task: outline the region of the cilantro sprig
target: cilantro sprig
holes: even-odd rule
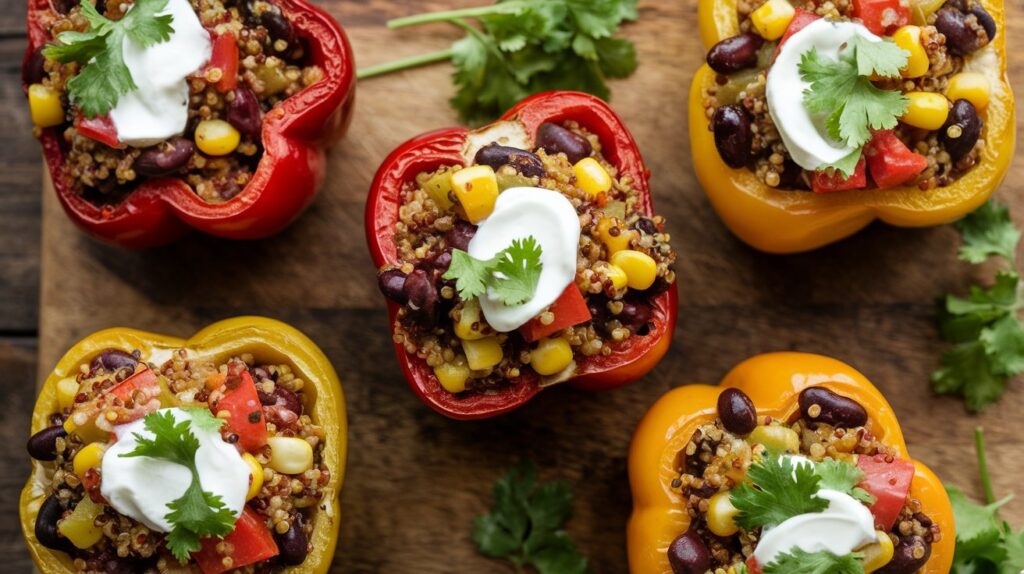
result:
[[[872,130],[890,129],[896,126],[898,119],[906,110],[909,100],[897,90],[883,90],[872,84],[871,77],[899,77],[901,68],[906,65],[908,53],[889,40],[874,42],[856,35],[851,39],[837,61],[823,56],[814,48],[803,54],[798,68],[802,79],[812,85],[804,91],[804,106],[812,113],[827,114],[826,129],[832,139],[854,149],[852,153],[834,164],[818,167],[839,170],[845,178],[851,176],[862,154],[862,148],[871,138]]]
[[[814,465],[814,472],[820,479],[819,488],[831,489],[848,495],[857,500],[867,505],[875,503],[875,497],[862,488],[856,486],[865,478],[865,473],[856,466],[848,462],[832,459],[826,459]]]
[[[493,492],[493,506],[490,513],[476,517],[473,527],[472,537],[481,553],[491,558],[508,560],[520,569],[529,564],[541,574],[583,574],[588,571],[588,561],[579,551],[563,528],[572,513],[572,492],[565,481],[537,482],[536,467],[529,463],[521,463],[496,482]]]
[[[80,71],[66,85],[72,101],[86,117],[90,118],[106,114],[114,107],[121,96],[138,88],[124,60],[123,47],[124,40],[128,38],[144,48],[167,41],[173,32],[171,14],[157,15],[166,8],[168,0],[136,0],[120,20],[110,20],[100,14],[88,0],[82,0],[80,7],[81,14],[90,25],[86,32],[68,31],[58,34],[55,42],[47,45],[42,52],[46,57],[63,63],[76,62],[82,64]]]
[[[1016,266],[1016,250],[1021,234],[1011,221],[1008,208],[991,200],[957,223],[963,242],[959,258],[970,263],[979,264],[996,257],[1004,267],[997,272],[992,287],[972,286],[967,298],[947,295],[940,307],[939,326],[942,339],[955,344],[942,355],[941,367],[931,375],[932,388],[938,393],[961,395],[969,411],[976,412],[995,402],[1005,392],[1008,378],[1024,373],[1024,327],[1018,315],[1024,304],[1020,274]]]
[[[202,490],[195,459],[200,443],[191,430],[192,426],[205,430],[218,429],[224,422],[212,416],[207,409],[186,409],[191,419],[178,422],[170,411],[158,411],[145,416],[144,427],[153,434],[153,438],[148,438],[138,433],[134,434],[137,444],[134,450],[120,456],[127,457],[151,457],[175,463],[188,468],[191,473],[191,483],[181,497],[167,504],[170,512],[164,517],[174,526],[166,539],[167,548],[182,564],[188,560],[191,553],[201,549],[200,538],[208,536],[225,536],[233,530],[236,517],[231,510],[225,507],[221,497]]]
[[[489,290],[506,305],[512,306],[524,303],[532,298],[535,292],[543,266],[541,261],[542,249],[533,236],[528,236],[524,238],[513,240],[510,247],[503,250],[488,260],[476,259],[463,250],[452,249],[452,260],[449,268],[442,278],[456,281],[456,288],[461,299],[466,300],[481,296]]]
[[[748,472],[748,481],[741,484],[732,491],[731,502],[740,511],[736,518],[736,523],[745,530],[752,531],[759,527],[779,525],[789,518],[803,514],[822,512],[828,507],[828,501],[817,496],[822,478],[816,473],[813,464],[793,464],[789,457],[766,453],[762,459],[752,464]]]
[[[764,574],[864,574],[863,559],[863,553],[852,553],[844,555],[839,555],[826,551],[808,552],[797,547],[790,551],[779,555],[773,561],[762,568]]]
[[[392,29],[435,22],[447,22],[464,30],[466,35],[448,49],[359,70],[358,77],[364,79],[421,65],[450,60],[456,69],[452,79],[459,89],[450,102],[465,122],[480,124],[493,119],[529,95],[548,90],[575,90],[588,92],[604,99],[611,95],[605,81],[609,78],[622,78],[631,75],[637,66],[634,46],[630,41],[614,37],[621,24],[637,18],[636,0],[500,0],[493,5],[424,14],[393,20],[387,24]],[[472,26],[467,20],[476,20],[480,27]]]

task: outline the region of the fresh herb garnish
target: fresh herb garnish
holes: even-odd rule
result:
[[[763,567],[764,574],[864,574],[864,569],[862,560],[863,554],[853,553],[840,556],[827,551],[807,552],[799,548],[795,548],[789,552],[778,555],[775,560]]]
[[[450,102],[465,122],[480,124],[492,120],[527,96],[547,90],[575,90],[588,92],[604,99],[610,97],[606,79],[628,77],[637,66],[634,46],[630,41],[613,37],[622,22],[637,19],[636,0],[501,0],[494,5],[425,14],[394,20],[388,23],[390,29],[433,22],[448,22],[465,30],[466,36],[445,50],[359,70],[358,77],[363,79],[425,64],[450,60],[457,68],[452,78],[459,89]],[[468,24],[467,19],[478,20],[480,28]]]
[[[89,28],[86,32],[68,31],[56,35],[57,42],[47,45],[43,51],[44,57],[64,63],[75,62],[82,64],[81,70],[66,85],[72,101],[86,118],[90,118],[106,114],[114,107],[121,96],[138,89],[124,60],[123,45],[125,38],[129,38],[144,48],[167,41],[173,31],[171,14],[156,15],[166,7],[168,0],[136,0],[120,20],[110,20],[100,14],[88,0],[81,0],[80,14],[89,22]]]
[[[787,457],[766,453],[763,458],[750,466],[747,477],[748,481],[741,484],[732,491],[731,502],[740,511],[736,518],[736,523],[745,530],[752,531],[758,527],[779,525],[787,519],[801,514],[823,512],[828,506],[828,501],[817,496],[821,479],[811,464],[795,464]]]
[[[224,504],[221,497],[202,490],[195,459],[200,443],[190,429],[192,425],[203,430],[217,429],[224,423],[204,409],[188,409],[191,420],[176,421],[172,413],[168,411],[158,411],[145,416],[144,427],[155,436],[151,439],[135,432],[137,446],[132,452],[120,455],[124,457],[151,457],[179,464],[189,469],[192,477],[190,485],[182,496],[167,505],[170,512],[164,517],[174,526],[166,539],[167,548],[182,564],[188,560],[190,553],[201,550],[200,538],[210,536],[225,536],[232,531],[237,517]]]
[[[565,481],[537,482],[536,469],[531,463],[521,463],[496,482],[493,492],[493,506],[489,514],[478,516],[474,522],[472,536],[480,552],[488,557],[508,560],[518,568],[530,565],[541,574],[582,574],[588,571],[588,563],[563,528],[572,514],[572,492]]]
[[[835,164],[819,167],[839,170],[847,179],[852,175],[862,153],[862,148],[871,138],[872,130],[883,130],[895,127],[899,118],[905,111],[909,100],[897,90],[881,90],[870,81],[872,76],[899,77],[901,68],[906,65],[908,53],[890,41],[873,42],[855,34],[851,39],[837,61],[822,56],[813,48],[802,55],[799,69],[802,79],[812,85],[804,91],[804,105],[812,113],[828,114],[826,127],[831,138],[856,150]]]
[[[456,281],[456,288],[461,299],[466,300],[482,295],[490,289],[494,295],[506,305],[519,305],[531,299],[536,289],[543,266],[540,260],[542,249],[534,237],[529,236],[525,238],[513,240],[511,246],[501,251],[489,260],[480,260],[459,249],[453,249],[451,265],[442,278]]]
[[[939,326],[942,338],[956,345],[942,354],[941,367],[931,375],[933,389],[939,394],[954,394],[963,396],[968,410],[976,412],[995,402],[1005,391],[1008,378],[1024,372],[1024,327],[1017,314],[1024,305],[1024,295],[1021,291],[1020,274],[1016,267],[1016,250],[1021,234],[1011,221],[1009,211],[1006,207],[990,201],[955,224],[962,235],[963,245],[960,250],[960,259],[977,265],[992,257],[998,258],[1005,267],[997,273],[992,287],[972,286],[966,299],[947,294],[940,309]]]
[[[826,459],[814,465],[814,472],[820,479],[819,488],[830,489],[846,494],[867,505],[873,504],[877,499],[865,490],[857,486],[865,478],[865,473],[856,466],[847,462],[833,459]]]

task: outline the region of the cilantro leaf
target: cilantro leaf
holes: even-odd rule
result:
[[[856,61],[859,75],[864,76],[877,75],[883,77],[896,78],[900,77],[900,71],[906,64],[910,54],[891,41],[873,41],[859,35],[854,35],[848,43],[848,50],[854,52],[852,59]]]
[[[484,294],[491,277],[494,267],[493,260],[486,261],[478,260],[462,250],[455,248],[452,252],[452,260],[449,268],[443,276],[444,279],[456,279],[456,290],[464,301]]]
[[[1014,262],[1021,232],[1013,226],[1008,207],[989,201],[956,223],[956,227],[960,231],[963,241],[960,251],[960,258],[970,263],[977,264],[983,263],[989,256],[998,256],[1009,262]]]
[[[801,514],[819,512],[827,508],[828,502],[816,495],[821,479],[816,473],[812,465],[799,464],[795,466],[788,457],[766,454],[761,460],[751,465],[747,475],[749,480],[732,490],[732,503],[740,511],[735,520],[744,530],[751,531],[759,527],[778,525],[787,519]]]
[[[511,246],[500,252],[489,260],[480,260],[459,249],[452,249],[452,261],[443,278],[456,281],[456,288],[463,301],[480,296],[489,291],[506,305],[512,306],[521,304],[532,298],[535,292],[543,266],[541,260],[542,250],[534,237],[529,236],[525,238],[512,240]]]
[[[838,171],[842,174],[844,178],[848,178],[854,174],[863,154],[862,148],[858,148],[846,156],[835,162],[819,168],[819,171],[833,169]]]
[[[870,505],[875,502],[875,497],[863,489],[856,486],[865,478],[865,473],[856,466],[847,462],[833,459],[826,459],[814,465],[814,472],[820,479],[819,488],[826,488],[847,494],[865,504]]]
[[[772,562],[763,567],[764,574],[864,574],[864,569],[862,560],[863,554],[855,553],[840,556],[827,551],[822,551],[810,553],[799,548],[795,548],[788,552],[780,555]]]

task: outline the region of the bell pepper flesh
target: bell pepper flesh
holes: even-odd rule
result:
[[[575,284],[570,284],[549,308],[554,317],[552,324],[545,325],[536,317],[519,329],[527,342],[535,342],[565,328],[589,321],[592,317],[584,297]]]
[[[192,558],[195,560],[203,574],[220,574],[229,570],[239,568],[273,558],[280,553],[273,536],[263,521],[254,511],[246,508],[236,521],[234,530],[222,539],[233,546],[231,567],[225,567],[221,557],[215,549],[221,538],[205,538],[200,541],[202,546],[201,550],[192,554]]]
[[[78,115],[75,121],[76,128],[80,134],[110,147],[118,147],[120,143],[116,128],[111,119],[107,115],[90,118]]]
[[[685,509],[685,498],[670,485],[676,474],[678,453],[683,450],[696,429],[716,419],[718,395],[726,388],[738,388],[749,396],[757,409],[758,417],[770,416],[774,419],[789,420],[799,411],[798,396],[803,389],[812,386],[823,386],[858,402],[870,414],[866,429],[898,453],[900,460],[911,461],[897,418],[882,394],[860,373],[848,365],[829,357],[800,353],[772,353],[749,358],[729,372],[719,386],[689,385],[672,390],[657,401],[644,417],[635,431],[629,454],[629,474],[634,506],[627,530],[627,542],[630,573],[639,574],[671,572],[666,553],[669,543],[690,527],[690,518]],[[941,529],[942,537],[933,544],[931,558],[918,574],[947,574],[952,564],[955,540],[955,529],[951,505],[941,481],[922,463],[913,460],[914,474],[909,496],[921,502],[924,511]]]

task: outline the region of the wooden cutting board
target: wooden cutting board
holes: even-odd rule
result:
[[[632,431],[647,408],[668,389],[693,382],[715,383],[735,364],[760,351],[797,350],[826,353],[856,365],[885,392],[901,419],[912,452],[949,481],[979,495],[972,445],[973,427],[985,425],[998,494],[1019,488],[1021,496],[1003,512],[1016,526],[1024,526],[1024,493],[1017,478],[1024,473],[1024,440],[1020,421],[1024,392],[1018,381],[1000,404],[979,417],[967,416],[959,400],[931,396],[927,380],[943,348],[934,326],[934,300],[946,292],[961,292],[985,275],[956,259],[958,235],[951,227],[904,231],[876,224],[852,239],[811,254],[783,257],[758,254],[735,239],[719,222],[692,175],[685,113],[690,76],[702,59],[694,1],[642,0],[640,20],[625,31],[637,44],[641,67],[632,79],[615,83],[612,103],[631,127],[651,170],[656,209],[667,217],[679,258],[680,312],[674,345],[661,365],[645,380],[612,392],[590,394],[559,387],[546,391],[527,407],[497,420],[461,424],[436,415],[408,390],[393,355],[386,315],[364,239],[363,210],[366,193],[379,162],[399,143],[421,132],[457,123],[446,99],[453,93],[446,64],[361,83],[355,119],[347,138],[331,152],[327,185],[313,207],[298,223],[275,239],[237,244],[195,235],[171,247],[133,254],[97,243],[76,232],[49,191],[45,192],[39,380],[71,344],[98,328],[126,326],[185,336],[216,319],[247,313],[270,315],[296,325],[322,346],[341,375],[348,401],[350,456],[342,499],[343,525],[334,564],[336,572],[493,572],[507,569],[476,554],[469,536],[472,518],[489,507],[492,482],[521,458],[536,461],[544,476],[570,479],[576,493],[575,516],[568,528],[598,572],[621,573],[627,570],[624,528],[631,507],[625,460]],[[348,31],[360,63],[366,65],[446,47],[457,35],[444,24],[396,32],[383,27],[389,17],[480,2],[333,1],[326,6]],[[998,196],[1012,205],[1018,222],[1024,225],[1024,163],[1018,161]],[[1021,0],[1012,0],[1008,33],[1012,43],[1024,33]],[[1015,57],[1010,66],[1018,93],[1024,93],[1024,59]]]

